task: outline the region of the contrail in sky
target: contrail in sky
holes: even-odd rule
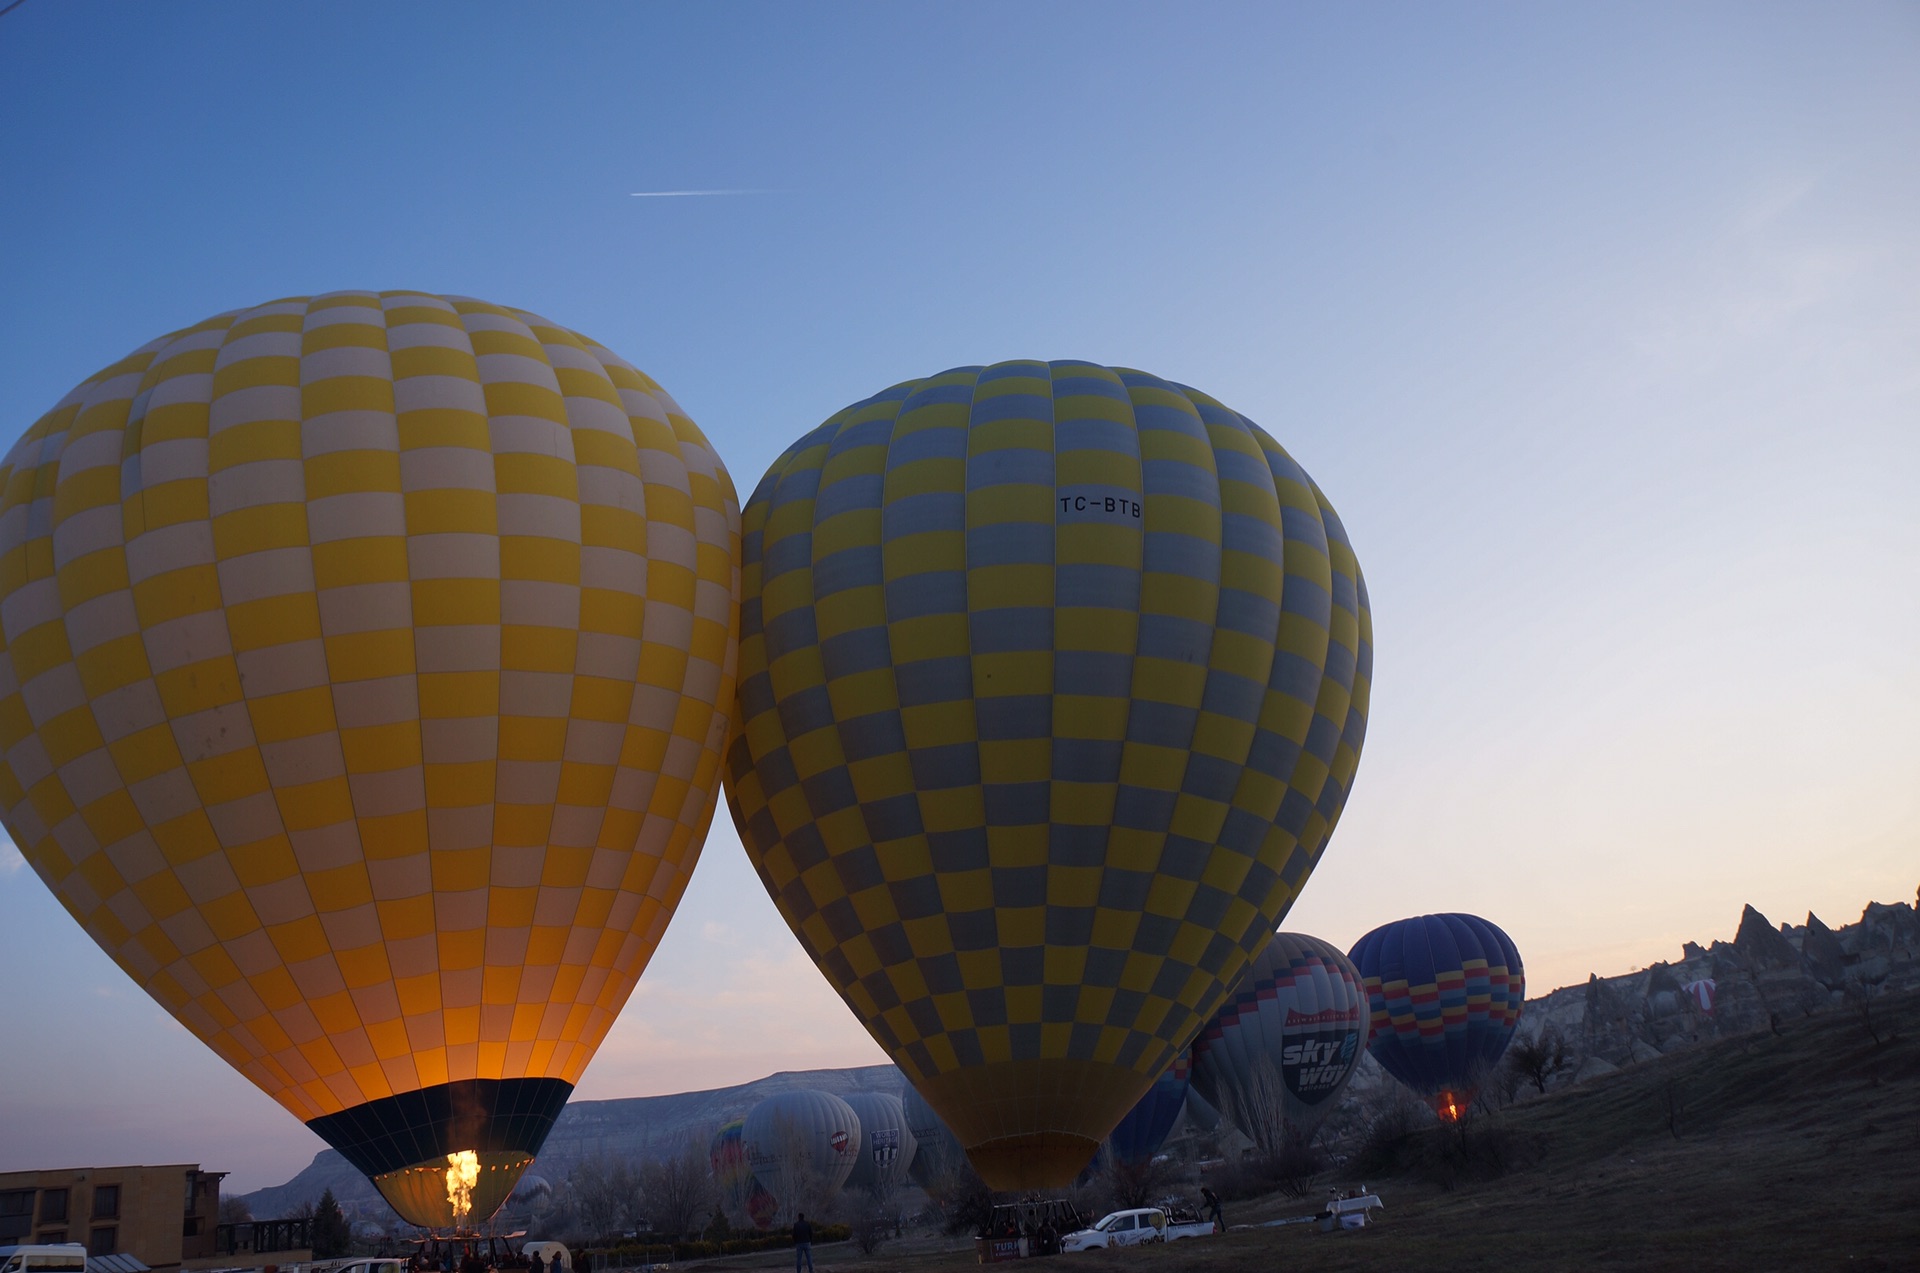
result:
[[[685,190],[631,191],[631,197],[655,198],[662,197],[727,196],[734,195],[753,195],[773,192],[769,190],[757,189],[689,189]]]

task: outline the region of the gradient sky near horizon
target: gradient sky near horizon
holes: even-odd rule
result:
[[[1005,357],[1092,358],[1200,386],[1268,428],[1327,491],[1350,531],[1373,598],[1377,656],[1368,743],[1344,821],[1286,925],[1348,945],[1377,923],[1427,910],[1474,910],[1513,934],[1537,990],[1675,957],[1682,940],[1731,936],[1744,902],[1779,920],[1851,921],[1868,900],[1912,900],[1920,868],[1920,8],[1910,4],[1306,5],[1249,4],[165,5],[32,0],[0,19],[0,428],[9,443],[75,383],[153,336],[243,304],[336,288],[413,287],[517,304],[592,335],[657,377],[712,437],[744,495],[786,443],[842,406],[901,379]],[[10,847],[0,852],[0,1168],[197,1161],[240,1192],[290,1178],[322,1143],[166,1016],[91,943]],[[754,877],[723,808],[676,922],[576,1094],[593,1099],[722,1086],[777,1071],[884,1059],[794,943]]]

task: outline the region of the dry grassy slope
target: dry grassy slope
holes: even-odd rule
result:
[[[1382,1224],[1356,1234],[1322,1235],[1308,1227],[1252,1230],[1154,1249],[1064,1257],[1080,1272],[1185,1273],[1202,1270],[1585,1270],[1920,1270],[1920,992],[1878,1001],[1883,1037],[1896,1029],[1899,1037],[1876,1046],[1855,1014],[1837,1011],[1784,1024],[1781,1032],[1720,1041],[1514,1107],[1467,1132],[1470,1137],[1494,1131],[1537,1145],[1538,1160],[1497,1179],[1445,1189],[1411,1174],[1369,1181],[1389,1204]],[[973,1264],[967,1256],[882,1251],[863,1261],[834,1248],[833,1268],[958,1269]],[[1228,1209],[1230,1222],[1250,1222],[1298,1212],[1302,1204],[1278,1196]]]

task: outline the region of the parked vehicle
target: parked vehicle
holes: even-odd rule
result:
[[[1186,1238],[1210,1236],[1217,1231],[1211,1218],[1205,1218],[1186,1208],[1175,1211],[1170,1211],[1166,1228],[1163,1235],[1165,1241],[1169,1242]]]
[[[86,1266],[86,1247],[79,1243],[31,1244],[0,1246],[0,1273],[84,1273]]]
[[[1132,1246],[1164,1241],[1168,1222],[1166,1212],[1159,1208],[1137,1208],[1110,1213],[1091,1227],[1067,1234],[1061,1241],[1061,1252],[1066,1253],[1097,1249]]]

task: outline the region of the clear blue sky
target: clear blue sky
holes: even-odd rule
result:
[[[80,379],[160,332],[270,297],[350,287],[419,287],[520,305],[595,336],[660,379],[713,438],[744,492],[788,441],[841,406],[905,377],[1002,357],[1080,357],[1141,367],[1204,388],[1268,427],[1314,475],[1343,514],[1370,582],[1378,633],[1373,724],[1347,818],[1288,924],[1346,945],[1379,921],[1435,909],[1474,909],[1513,933],[1540,988],[1673,956],[1682,939],[1730,936],[1741,904],[1838,922],[1920,883],[1920,204],[1920,9],[1912,5],[544,5],[145,5],[33,0],[0,20],[0,428],[13,437]],[[242,1190],[286,1179],[320,1143],[151,1005],[73,925],[18,857],[0,848],[0,1018],[17,1044],[0,1051],[0,1167],[197,1160]],[[595,1098],[677,1090],[878,1055],[788,938],[721,813],[680,917],[579,1093]],[[752,193],[635,199],[669,189]]]

